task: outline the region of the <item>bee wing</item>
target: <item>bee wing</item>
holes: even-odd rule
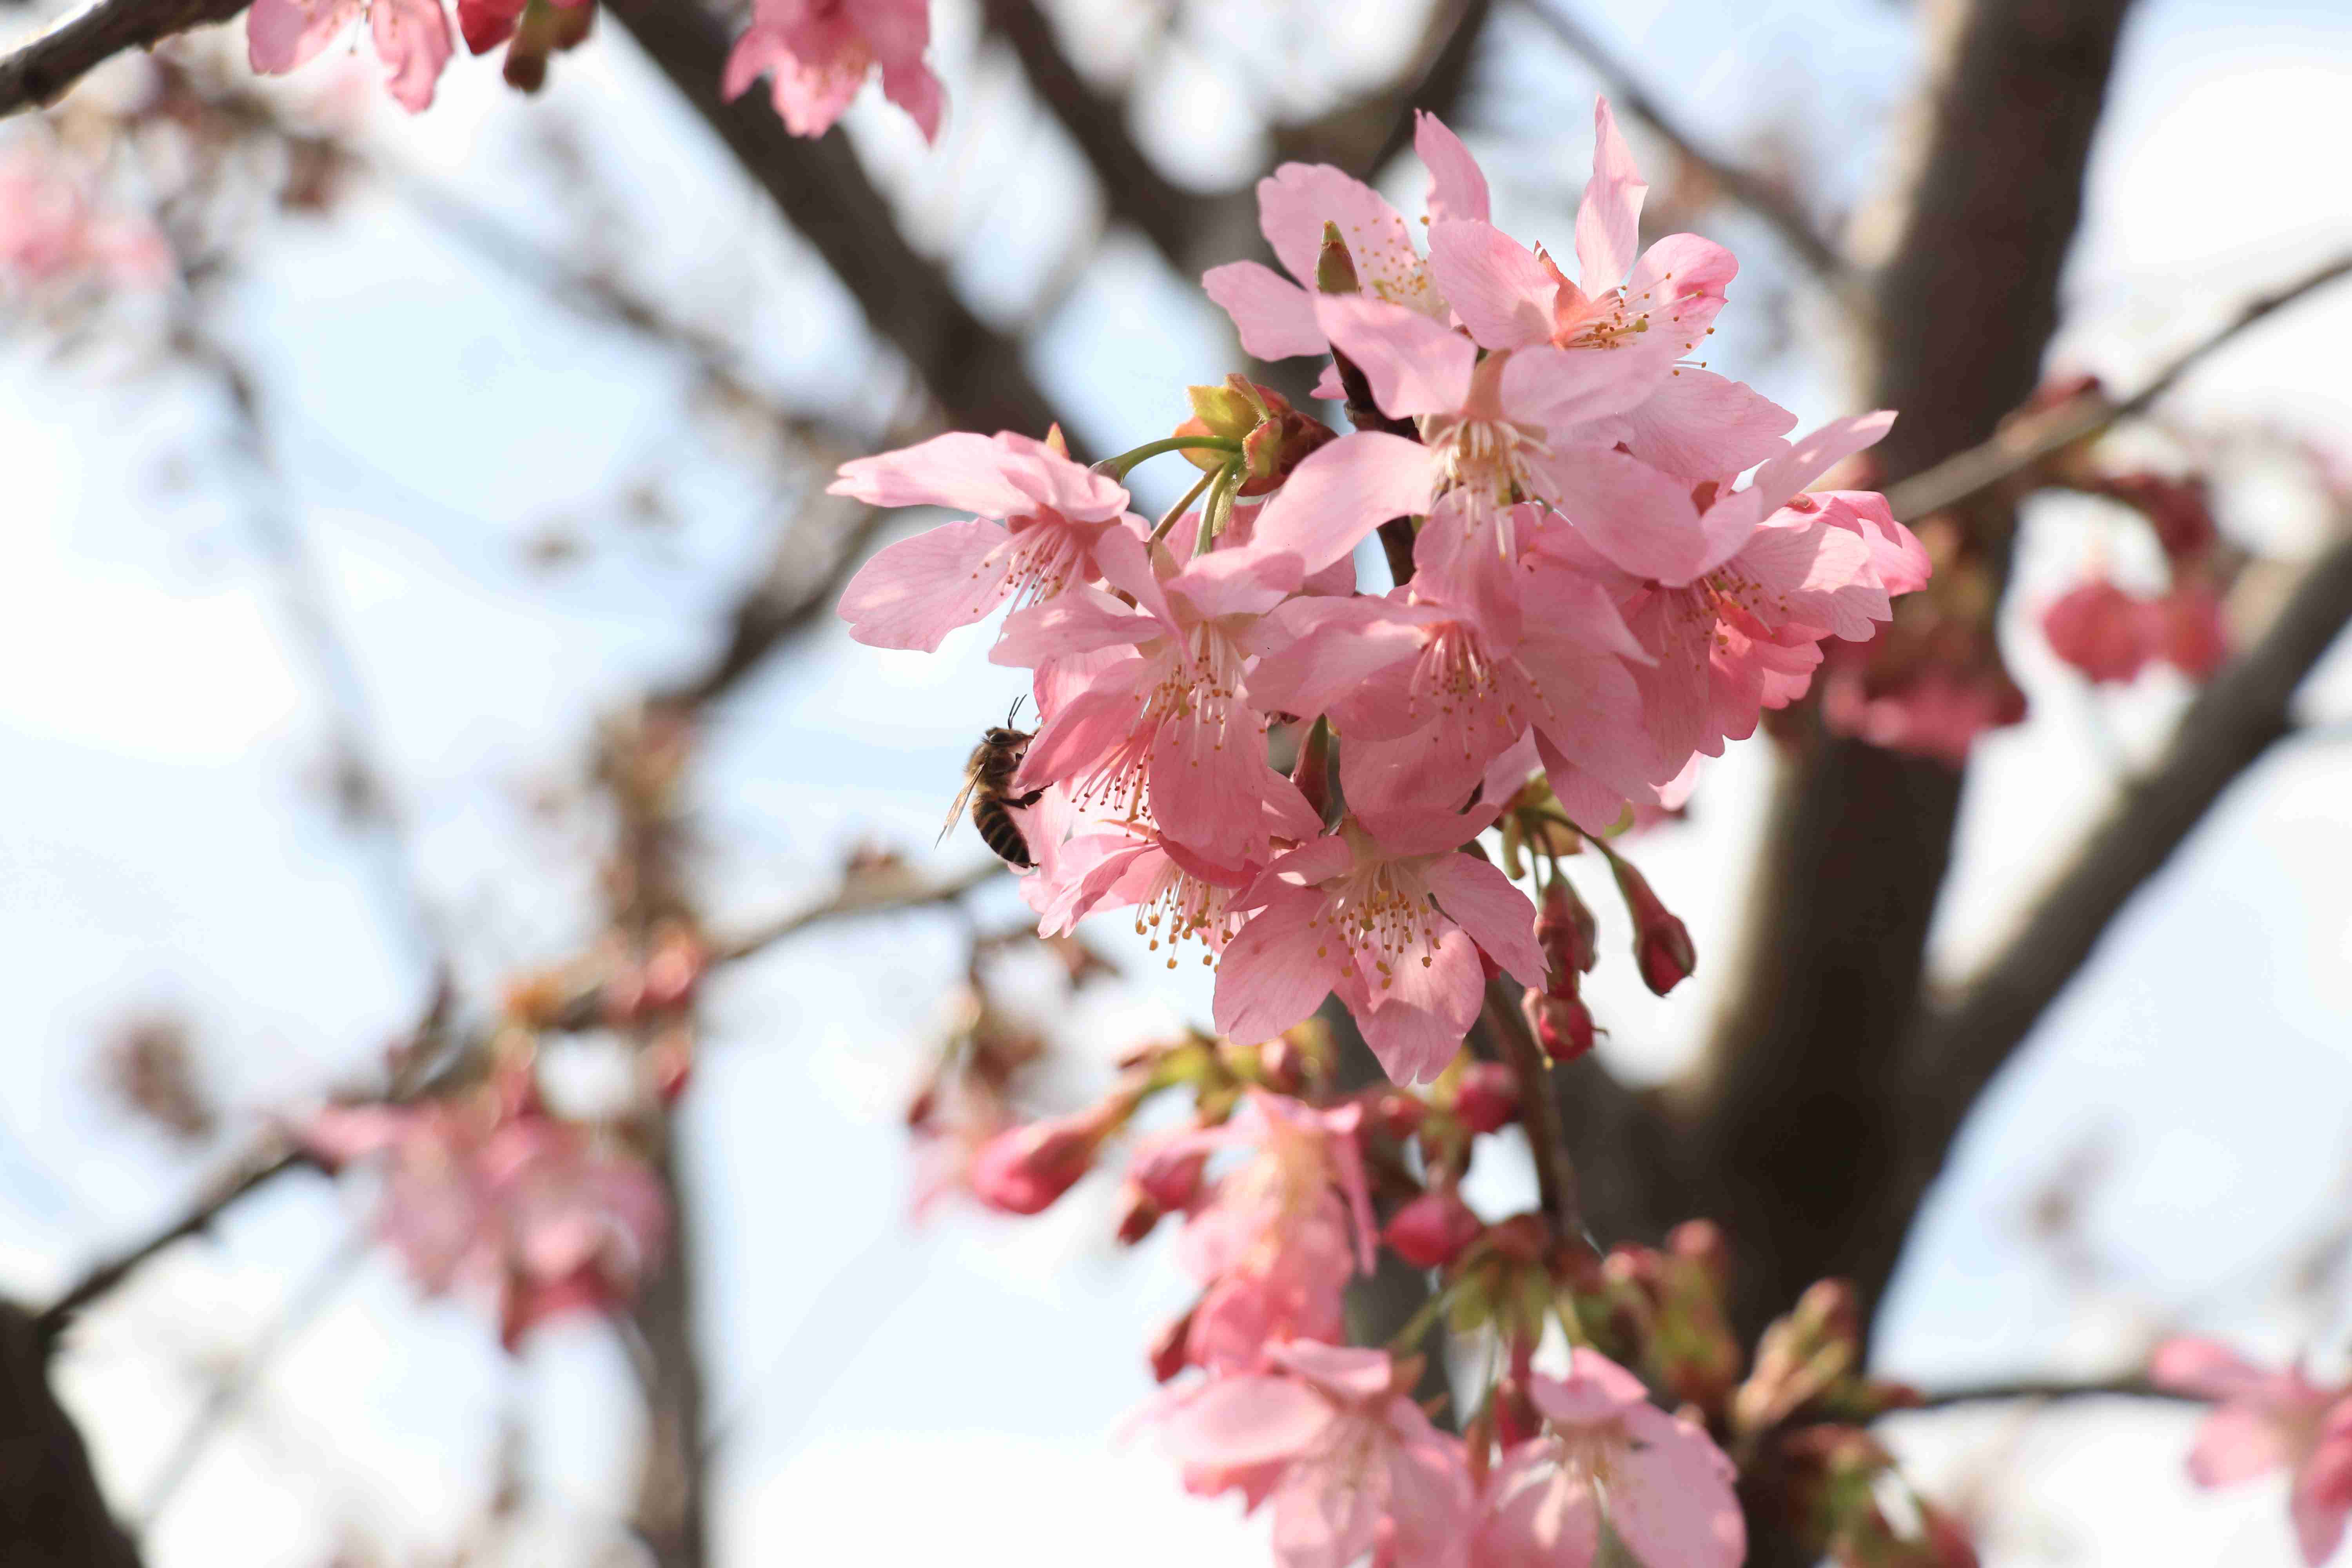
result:
[[[975,772],[967,773],[965,782],[950,807],[935,845],[942,843],[962,817],[980,783],[979,775]]]

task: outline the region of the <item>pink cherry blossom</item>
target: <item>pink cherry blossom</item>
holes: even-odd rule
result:
[[[907,112],[929,141],[936,142],[944,104],[944,90],[923,59],[929,41],[929,0],[757,0],[751,25],[730,52],[722,81],[722,94],[731,100],[764,74],[770,77],[773,107],[793,135],[822,136],[838,119],[878,65],[885,97]]]
[[[509,1348],[536,1322],[563,1310],[604,1309],[628,1300],[664,1247],[668,1216],[659,1184],[635,1158],[595,1145],[583,1131],[530,1110],[502,1113],[483,1099],[410,1106],[327,1107],[303,1129],[305,1145],[334,1164],[383,1153],[391,1157],[377,1228],[427,1296],[463,1290],[494,1303]]]
[[[1832,667],[1822,696],[1823,721],[1836,733],[1853,736],[1883,749],[1935,758],[1956,767],[1966,763],[1976,738],[1987,731],[2021,721],[2025,712],[2023,695],[2000,670],[1948,670],[1933,667],[1916,672],[1895,686],[1874,690],[1867,667],[1861,660],[1840,661]]]
[[[1371,297],[1402,306],[1442,323],[1449,318],[1404,217],[1371,188],[1332,166],[1286,163],[1257,185],[1262,232],[1295,283],[1256,262],[1235,262],[1210,269],[1202,279],[1208,296],[1229,312],[1246,352],[1265,360],[1328,353],[1329,343],[1315,310],[1318,261],[1328,224],[1337,225],[1353,262],[1360,289]],[[1430,217],[1486,218],[1489,205],[1486,181],[1465,146],[1434,115],[1417,112],[1415,147],[1432,178],[1427,207]]]
[[[1255,1367],[1267,1345],[1295,1339],[1339,1339],[1345,1333],[1344,1290],[1350,1274],[1373,1267],[1375,1237],[1367,1178],[1356,1139],[1363,1113],[1358,1105],[1320,1111],[1288,1098],[1253,1089],[1238,1113],[1223,1126],[1161,1140],[1138,1155],[1160,1167],[1244,1147],[1250,1154],[1200,1190],[1177,1246],[1179,1261],[1205,1289],[1191,1317],[1184,1352],[1189,1363],[1215,1370]]]
[[[1268,617],[1287,644],[1263,658],[1252,675],[1253,689],[1268,708],[1304,718],[1329,713],[1347,739],[1341,754],[1343,783],[1351,808],[1378,833],[1381,819],[1417,810],[1460,807],[1496,762],[1532,729],[1559,753],[1610,782],[1617,797],[1644,795],[1654,782],[1640,770],[1640,697],[1624,663],[1651,658],[1627,629],[1600,580],[1547,559],[1516,570],[1498,585],[1502,594],[1472,603],[1454,582],[1416,577],[1411,586],[1382,598],[1290,602]]]
[[[1595,1562],[1602,1520],[1644,1568],[1736,1568],[1746,1553],[1745,1526],[1734,1489],[1735,1467],[1701,1428],[1651,1404],[1638,1378],[1596,1352],[1578,1347],[1566,1380],[1537,1373],[1528,1380],[1532,1405],[1546,1421],[1544,1432],[1512,1447],[1489,1480],[1470,1559],[1474,1568],[1585,1568]]]
[[[2042,617],[2042,631],[2054,655],[2095,682],[2128,682],[2136,677],[2154,652],[2149,605],[2126,593],[2103,574],[2077,585],[2047,606]]]
[[[0,268],[12,280],[37,287],[89,280],[153,285],[168,274],[172,258],[160,235],[144,220],[102,211],[88,181],[76,171],[60,150],[20,144],[0,161]]]
[[[257,0],[247,14],[248,58],[252,68],[262,74],[285,74],[310,61],[365,13],[391,96],[410,112],[420,112],[431,104],[439,78],[456,47],[448,18],[438,0]]]
[[[1068,932],[1079,920],[1097,910],[1133,908],[1135,934],[1146,937],[1153,953],[1167,948],[1167,967],[1176,967],[1178,950],[1192,942],[1202,944],[1202,963],[1212,964],[1243,919],[1231,906],[1234,895],[1254,880],[1256,868],[1230,869],[1205,862],[1160,832],[1144,812],[1135,818],[1077,818],[1082,831],[1055,847],[1052,858],[1040,859],[1038,875],[1023,880],[1024,894],[1040,916],[1039,933],[1047,937]],[[1303,822],[1292,825],[1294,832],[1310,831]]]
[[[1188,1468],[1188,1485],[1199,1492],[1242,1489],[1252,1507],[1272,1499],[1274,1554],[1284,1568],[1342,1568],[1369,1555],[1378,1568],[1461,1568],[1475,1503],[1461,1441],[1436,1430],[1411,1398],[1409,1372],[1376,1350],[1299,1342],[1271,1350],[1268,1371],[1213,1377],[1169,1403],[1158,1418],[1162,1447]]]
[[[1541,249],[1531,251],[1474,216],[1433,224],[1430,268],[1463,322],[1482,347],[1507,351],[1541,344],[1617,354],[1638,363],[1647,393],[1627,407],[1613,437],[1633,458],[1693,483],[1743,470],[1766,458],[1794,423],[1794,416],[1748,387],[1694,365],[1676,365],[1705,341],[1738,266],[1722,247],[1692,234],[1668,236],[1635,259],[1639,217],[1645,190],[1605,100],[1596,105],[1595,165],[1577,216],[1576,247],[1582,285],[1569,280]]]
[[[1083,689],[1048,713],[1028,749],[1015,784],[1021,791],[1066,784],[1077,798],[1124,816],[1148,809],[1164,837],[1215,866],[1236,868],[1266,858],[1268,814],[1296,838],[1312,835],[1321,824],[1294,787],[1266,763],[1263,737],[1267,721],[1248,696],[1244,680],[1256,621],[1300,584],[1299,563],[1285,552],[1218,551],[1174,570],[1173,558],[1125,532],[1110,532],[1098,541],[1095,558],[1107,582],[1133,601],[1133,606],[1099,589],[1083,587],[1009,617],[991,660],[1034,668],[1065,658],[1127,647],[1133,654],[1095,673]]]
[[[2225,1487],[2284,1468],[2293,1470],[2289,1512],[2305,1561],[2315,1568],[2335,1554],[2352,1515],[2352,1388],[2317,1386],[2298,1367],[2277,1373],[2254,1365],[2217,1341],[2185,1335],[2160,1345],[2150,1364],[2150,1379],[2158,1386],[2215,1401],[2187,1460],[2190,1478],[2201,1488]]]
[[[1127,528],[1128,492],[1117,483],[1077,464],[1055,446],[1009,431],[992,437],[951,432],[911,447],[844,464],[830,491],[881,507],[929,505],[979,514],[965,521],[947,523],[883,549],[863,566],[845,588],[838,610],[856,639],[869,646],[933,651],[950,630],[977,622],[1003,604],[1034,605],[1099,575],[1093,553],[1106,533]]]
[[[1542,979],[1546,967],[1533,934],[1534,906],[1496,868],[1454,848],[1485,822],[1440,815],[1388,827],[1385,844],[1350,818],[1336,832],[1277,859],[1244,900],[1255,911],[1221,960],[1213,1006],[1219,1029],[1242,1042],[1270,1038],[1310,1015],[1327,994],[1337,994],[1349,1007],[1391,1080],[1407,1084],[1433,1080],[1454,1056],[1484,1003],[1482,952],[1526,983]]]

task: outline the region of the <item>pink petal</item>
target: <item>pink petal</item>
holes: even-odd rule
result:
[[[1384,598],[1291,600],[1260,624],[1263,629],[1288,639],[1274,653],[1262,657],[1247,676],[1252,701],[1264,711],[1286,713],[1303,719],[1322,714],[1332,702],[1383,669],[1418,655],[1423,642],[1419,626],[1399,616],[1399,607]]]
[[[1269,1349],[1268,1360],[1314,1384],[1337,1399],[1349,1403],[1363,1403],[1387,1394],[1393,1378],[1393,1364],[1387,1352],[1362,1346],[1328,1344],[1301,1340]]]
[[[1415,110],[1415,151],[1432,177],[1425,210],[1433,224],[1448,219],[1469,219],[1484,222],[1490,217],[1490,198],[1486,182],[1474,157],[1456,135],[1436,115],[1423,110]]]
[[[967,432],[950,432],[912,447],[845,463],[827,493],[848,496],[879,507],[933,505],[1001,520],[1031,511],[1032,502],[1005,475],[1007,452],[988,437]]]
[[[881,75],[884,96],[908,114],[928,142],[936,144],[944,110],[944,89],[936,76],[919,60],[909,64],[884,64]]]
[[[1263,849],[1261,802],[1255,787],[1265,768],[1263,732],[1255,714],[1239,703],[1220,703],[1161,721],[1154,732],[1150,757],[1150,801],[1155,816],[1168,837],[1221,865],[1235,866]]]
[[[1289,1457],[1314,1445],[1337,1417],[1329,1403],[1294,1379],[1266,1375],[1243,1375],[1213,1378],[1159,1422],[1160,1443],[1171,1458],[1181,1462],[1229,1467],[1263,1463]]]
[[[1479,344],[1490,349],[1515,349],[1549,342],[1553,301],[1559,284],[1528,249],[1487,223],[1453,219],[1435,223],[1431,229],[1429,264],[1433,277],[1460,321]]]
[[[1253,548],[1289,552],[1300,557],[1305,571],[1314,573],[1349,554],[1359,542],[1387,520],[1427,512],[1436,473],[1432,454],[1420,444],[1398,436],[1369,432],[1350,434],[1320,448],[1301,464],[1259,516]]]
[[[1425,957],[1407,952],[1396,960],[1385,992],[1373,991],[1370,1015],[1357,1015],[1366,1042],[1391,1080],[1401,1085],[1433,1081],[1454,1057],[1482,1008],[1484,991],[1483,973],[1474,942],[1459,930],[1444,931]],[[1358,976],[1360,984],[1370,984],[1370,977]]]
[[[884,548],[860,568],[845,590],[836,613],[848,622],[853,638],[867,646],[934,651],[949,631],[979,621],[1003,602],[1011,592],[1007,577],[1012,553],[1006,531],[997,522],[973,520],[945,524]]]
[[[1535,907],[1496,866],[1464,854],[1440,857],[1424,870],[1424,879],[1446,915],[1458,923],[1488,956],[1526,984],[1541,985],[1545,978],[1546,960],[1534,934]]]
[[[1539,1436],[1512,1448],[1486,1483],[1485,1512],[1471,1549],[1475,1568],[1591,1568],[1600,1549],[1600,1512],[1596,1494],[1580,1472],[1565,1471],[1555,1463],[1553,1442]]]
[[[1596,142],[1591,177],[1581,198],[1576,222],[1576,246],[1580,268],[1579,281],[1586,293],[1597,295],[1624,280],[1633,263],[1638,243],[1639,216],[1647,189],[1619,132],[1611,108],[1605,98],[1597,101],[1595,114]]]
[[[1626,283],[1629,305],[1647,316],[1649,325],[1638,352],[1671,362],[1694,354],[1725,302],[1726,291],[1738,271],[1736,258],[1722,246],[1694,234],[1675,234],[1661,238],[1641,256]]]
[[[2286,1436],[2266,1412],[2246,1404],[2229,1404],[2214,1409],[2200,1425],[2186,1463],[2190,1479],[2200,1487],[2220,1488],[2248,1480],[2286,1465],[2294,1456]]]
[[[1877,580],[1867,543],[1858,535],[1816,519],[1793,526],[1776,525],[1759,528],[1720,574],[1731,586],[1733,597],[1768,627],[1793,624],[1810,627],[1849,640],[1867,640],[1892,614],[1887,595]]]
[[[1279,1568],[1346,1568],[1372,1552],[1381,1522],[1380,1498],[1339,1465],[1328,1463],[1295,1465],[1276,1492],[1271,1536],[1272,1553]]]
[[[1386,1418],[1394,1438],[1388,1450],[1388,1520],[1391,1534],[1391,1561],[1423,1568],[1462,1568],[1467,1561],[1477,1503],[1468,1472],[1466,1452],[1461,1441],[1435,1431],[1419,1407],[1402,1396],[1389,1402]]]
[[[1317,318],[1328,337],[1364,371],[1376,402],[1384,412],[1400,418],[1455,411],[1468,396],[1476,345],[1420,312],[1363,294],[1321,296],[1316,301]]]
[[[1762,497],[1759,517],[1778,509],[1844,458],[1874,445],[1887,434],[1897,416],[1893,411],[1880,411],[1837,420],[1808,435],[1786,452],[1763,464],[1751,481],[1750,491]]]
[[[1133,688],[1153,668],[1153,660],[1133,657],[1097,675],[1094,680],[1063,702],[1041,726],[1031,742],[1014,784],[1022,791],[1069,780],[1080,774],[1129,735],[1138,709]]]
[[[1690,483],[1727,479],[1775,455],[1796,416],[1741,383],[1695,367],[1684,366],[1666,376],[1649,397],[1624,415],[1631,431],[1626,442],[1633,457]]]
[[[1643,1563],[1689,1568],[1738,1568],[1747,1550],[1744,1521],[1734,1489],[1735,1467],[1700,1428],[1643,1403],[1627,1409],[1622,1415],[1635,1447],[1614,1466],[1608,1491],[1608,1516],[1612,1528]]]
[[[1162,623],[1137,612],[1105,592],[1090,585],[1071,590],[1010,616],[988,658],[997,665],[1034,668],[1066,656],[1139,644],[1166,636]]]
[[[1125,489],[1115,480],[1071,459],[1043,441],[1018,432],[1001,432],[991,442],[1000,452],[1001,473],[1005,480],[1033,504],[1018,509],[1023,511],[1045,510],[1076,521],[1100,522],[1122,516],[1130,500]]]
[[[1257,185],[1262,230],[1286,270],[1304,286],[1313,289],[1326,223],[1336,224],[1350,255],[1360,288],[1369,297],[1396,303],[1427,315],[1442,314],[1442,304],[1428,285],[1423,263],[1405,219],[1370,187],[1331,166],[1287,163]]]
[[[455,40],[447,16],[439,0],[373,0],[369,11],[375,50],[387,69],[387,87],[394,99],[412,113],[420,112],[432,103],[437,80],[455,49]]]
[[[1557,436],[1574,427],[1619,417],[1651,395],[1656,384],[1666,376],[1668,366],[1639,353],[1569,350],[1542,344],[1514,351],[1501,375],[1503,406],[1512,419],[1543,425]],[[1593,444],[1611,447],[1620,438],[1614,430]]]
[[[2249,1361],[2221,1341],[2202,1336],[2175,1336],[2158,1347],[2149,1363],[2149,1379],[2159,1387],[2216,1400],[2247,1396],[2271,1385],[2280,1375]]]
[[[360,0],[256,0],[247,16],[248,60],[252,69],[262,74],[285,74],[314,58],[362,13]]]
[[[1664,474],[1619,452],[1587,448],[1558,453],[1542,463],[1543,475],[1552,488],[1554,500],[1576,531],[1612,563],[1633,575],[1675,585],[1689,582],[1702,571],[1705,547],[1699,513],[1686,488]]]
[[[1213,1012],[1217,1029],[1236,1041],[1253,1044],[1271,1039],[1312,1014],[1330,991],[1345,958],[1345,947],[1333,940],[1328,924],[1308,924],[1321,910],[1323,900],[1311,892],[1286,890],[1254,915],[1225,948],[1218,965]]]
[[[1328,353],[1328,343],[1316,318],[1312,294],[1258,263],[1241,261],[1214,268],[1202,275],[1202,285],[1209,297],[1230,315],[1245,352],[1257,359],[1269,361]]]
[[[1300,559],[1295,552],[1260,546],[1240,551],[1221,550],[1196,560],[1163,585],[1169,599],[1187,620],[1197,623],[1228,616],[1258,616],[1269,611],[1299,588],[1303,574]]]

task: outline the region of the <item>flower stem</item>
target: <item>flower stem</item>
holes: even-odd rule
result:
[[[1497,980],[1487,983],[1485,1020],[1517,1084],[1521,1120],[1534,1158],[1540,1205],[1559,1241],[1591,1246],[1581,1216],[1579,1178],[1561,1133],[1549,1060],[1524,1020],[1506,982]]]
[[[1131,469],[1150,458],[1177,450],[1198,449],[1215,450],[1238,454],[1242,449],[1242,442],[1232,438],[1209,436],[1173,436],[1139,446],[1094,465],[1094,469],[1121,482]]]
[[[1241,464],[1230,463],[1220,468],[1214,478],[1202,509],[1195,544],[1194,560],[1204,556],[1214,548],[1214,541],[1231,512],[1234,495],[1241,481]]]
[[[1180,518],[1202,495],[1224,469],[1221,468],[1202,474],[1200,479],[1156,522],[1149,542],[1156,543],[1162,540]]]

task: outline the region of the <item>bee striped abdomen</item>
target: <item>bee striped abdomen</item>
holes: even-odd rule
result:
[[[1013,814],[1011,803],[1002,795],[983,792],[973,798],[970,818],[986,845],[1000,859],[1018,869],[1028,869],[1033,863],[1024,832]]]

